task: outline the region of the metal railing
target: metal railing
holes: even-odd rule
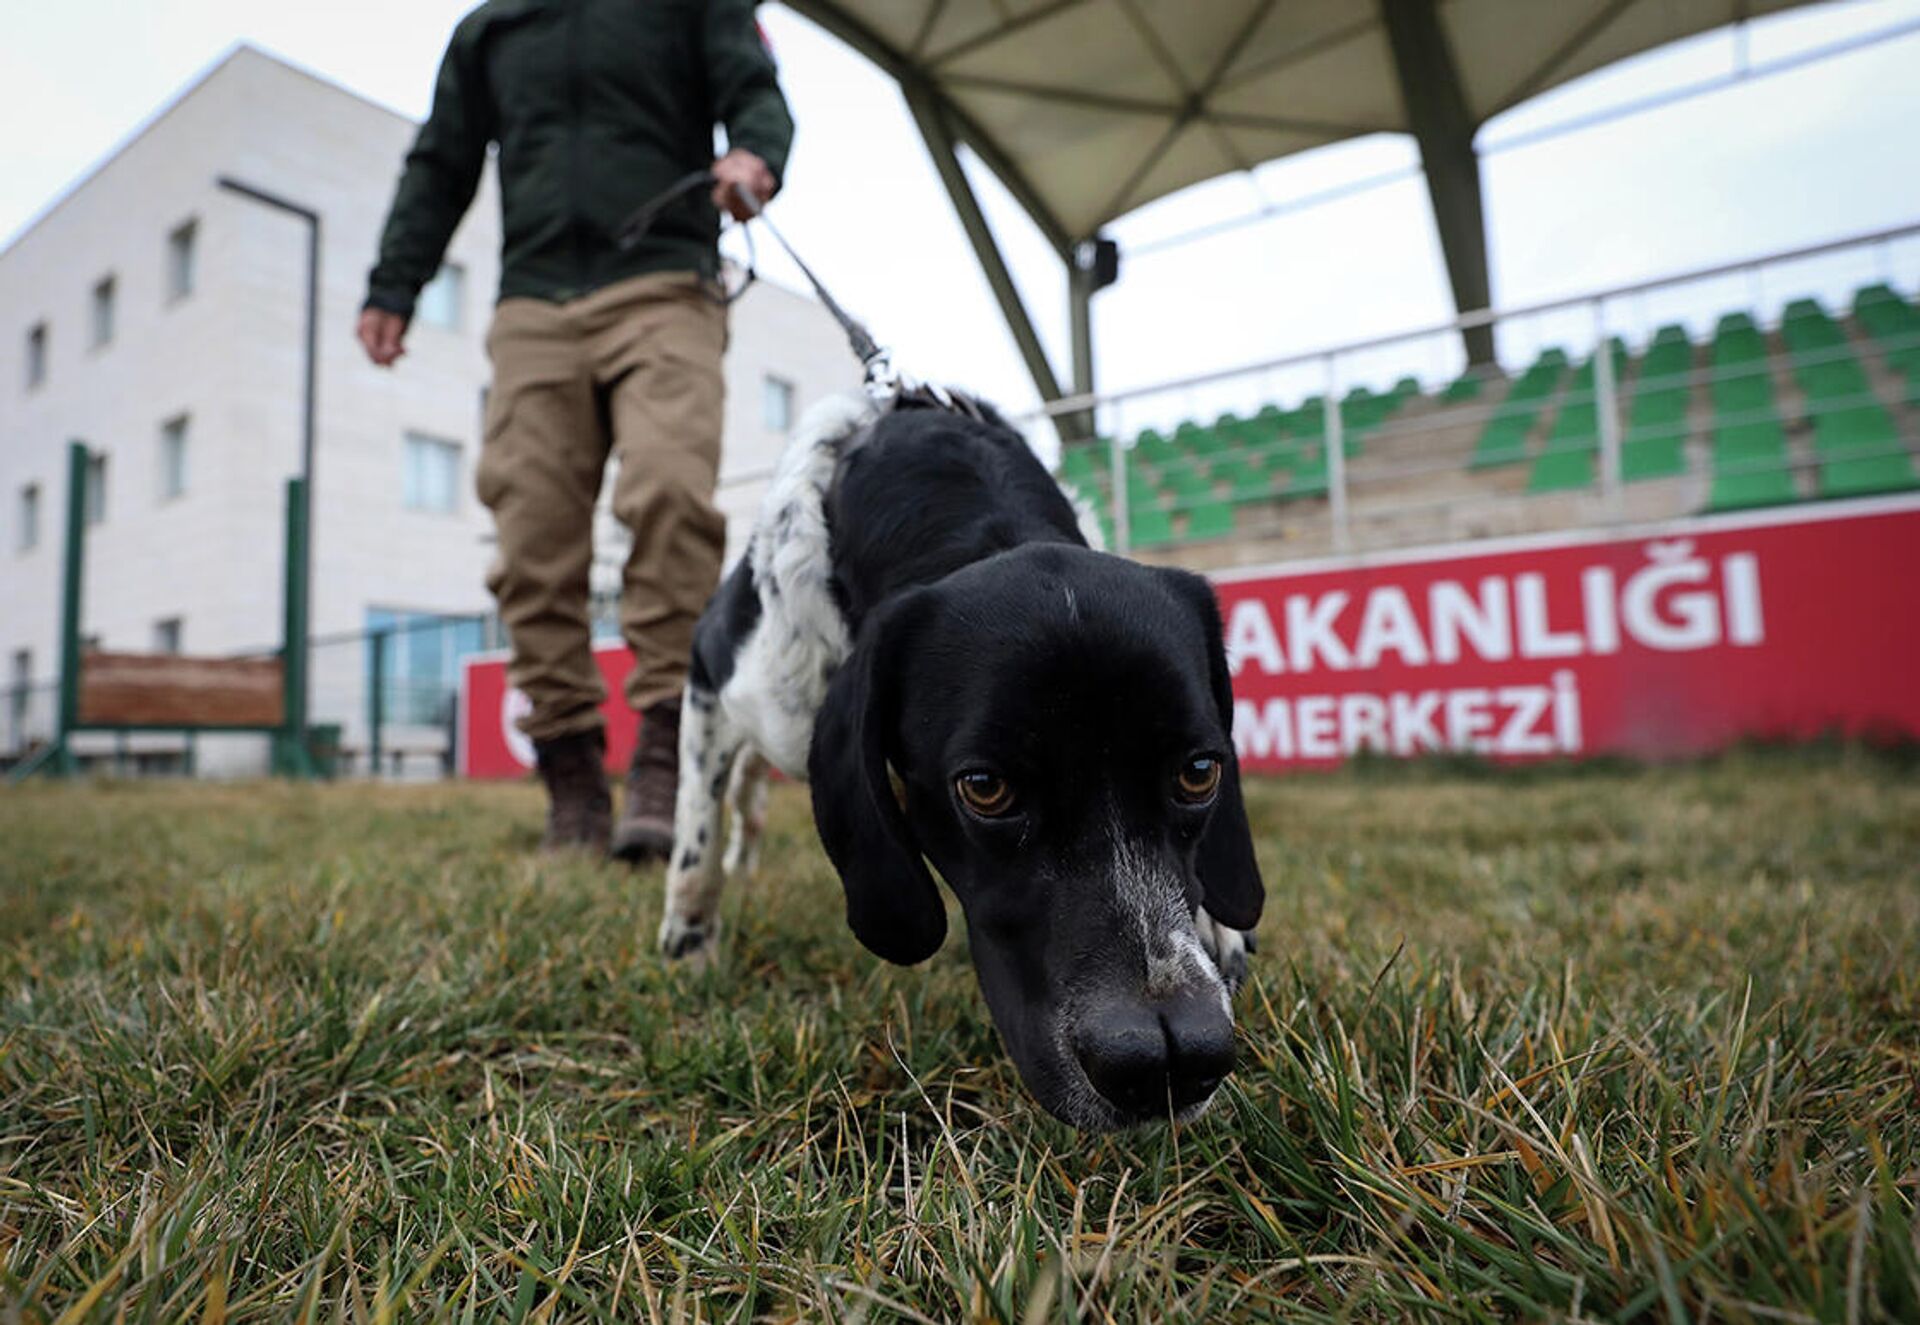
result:
[[[312,688],[309,703],[317,756],[333,775],[393,778],[437,777],[451,774],[457,745],[458,687],[461,667],[467,656],[499,647],[505,637],[498,620],[491,615],[408,614],[403,620],[362,630],[317,637],[312,644],[309,667]]]
[[[1485,310],[1423,327],[1146,386],[1055,401],[1021,419],[1044,451],[1039,431],[1064,416],[1092,413],[1107,450],[1088,487],[1096,494],[1117,551],[1219,540],[1293,539],[1300,553],[1355,552],[1413,542],[1672,516],[1726,504],[1741,475],[1779,472],[1792,488],[1776,499],[1846,494],[1846,468],[1915,454],[1920,353],[1902,337],[1867,332],[1846,302],[1867,284],[1896,285],[1910,302],[1920,269],[1920,222],[1505,310]],[[1319,408],[1315,435],[1275,434],[1206,451],[1204,489],[1143,499],[1133,485],[1156,474],[1137,448],[1150,431],[1213,430],[1205,421],[1224,410],[1217,427],[1245,430],[1286,400],[1291,423]],[[1822,295],[1843,339],[1825,349],[1778,345],[1785,324],[1757,325],[1767,349],[1759,362],[1717,367],[1711,356],[1719,314],[1775,311],[1802,295]],[[1628,462],[1660,434],[1633,420],[1631,405],[1662,387],[1683,392],[1687,404],[1665,438],[1685,463],[1651,477]],[[1666,383],[1647,376],[1643,366],[1655,325],[1687,323],[1688,366]],[[1493,419],[1527,413],[1519,451],[1502,467],[1475,454]],[[1276,485],[1250,492],[1220,474],[1270,467],[1279,453],[1305,446],[1308,462]],[[1542,454],[1559,450],[1587,456],[1590,478],[1541,487],[1531,473]],[[1575,349],[1537,399],[1517,400],[1513,390],[1548,345]],[[1468,373],[1458,346],[1461,330],[1494,326],[1503,364]],[[1719,441],[1728,428],[1782,423],[1778,453],[1758,458]],[[1893,433],[1832,447],[1827,434],[1854,412],[1878,410],[1893,424]],[[1353,386],[1410,377],[1417,388],[1382,417],[1355,421],[1375,396]],[[1743,410],[1715,400],[1721,383],[1744,376],[1765,379],[1770,406]],[[1860,390],[1812,391],[1802,379],[1848,361],[1861,365]],[[1233,507],[1232,530],[1193,534],[1195,512]],[[1617,340],[1627,343],[1621,360],[1594,351]],[[1155,522],[1155,538],[1137,538],[1143,518]],[[1168,536],[1168,523],[1184,517],[1188,533]]]

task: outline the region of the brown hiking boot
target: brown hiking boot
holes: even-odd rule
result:
[[[612,846],[615,857],[635,863],[665,859],[672,851],[675,802],[678,782],[678,755],[681,701],[677,698],[654,704],[640,714],[642,719],[635,755],[626,779],[624,803]]]
[[[611,795],[604,767],[605,732],[594,728],[535,743],[538,770],[548,793],[548,821],[541,848],[545,853],[580,849],[601,856],[608,850],[611,822]]]

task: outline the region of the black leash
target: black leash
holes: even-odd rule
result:
[[[875,400],[890,401],[899,396],[902,386],[892,367],[888,352],[877,344],[865,326],[842,307],[766,215],[758,199],[745,187],[735,184],[735,194],[760,224],[766,227],[808,281],[817,297],[846,334],[851,350],[863,366],[865,389]],[[620,229],[617,240],[622,250],[630,250],[642,240],[664,211],[691,193],[713,186],[714,175],[704,169],[686,175],[635,210]],[[740,296],[756,277],[751,229],[743,223],[749,246],[747,277],[739,289],[726,296],[728,303]]]

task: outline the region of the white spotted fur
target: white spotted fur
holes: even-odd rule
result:
[[[716,696],[689,685],[683,704],[680,778],[660,944],[670,956],[704,959],[718,933],[718,901],[726,877],[752,870],[761,820],[766,764],[792,778],[804,780],[813,726],[831,676],[852,648],[846,622],[830,593],[831,549],[823,498],[846,442],[875,418],[872,406],[857,398],[834,396],[809,409],[784,452],[762,501],[746,552],[759,600],[760,618],[739,648],[732,674]],[[733,832],[723,860],[718,841],[723,797],[733,802]]]

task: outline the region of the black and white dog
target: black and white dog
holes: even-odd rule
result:
[[[971,956],[998,1031],[1029,1088],[1056,1117],[1085,1129],[1199,1115],[1233,1064],[1231,1001],[1263,902],[1230,733],[1232,703],[1217,606],[1204,578],[1092,551],[1076,510],[1019,436],[988,408],[961,397],[949,408],[921,393],[877,415],[861,402],[833,401],[813,410],[781,460],[744,557],[718,591],[699,625],[683,714],[680,788],[660,945],[671,958],[706,957],[715,941],[723,877],[752,865],[768,764],[810,781],[817,830],[844,886],[848,923],[868,949],[897,964],[919,963],[942,946],[948,922],[929,861],[965,911]],[[733,804],[733,832],[723,861],[717,840],[723,797]]]

